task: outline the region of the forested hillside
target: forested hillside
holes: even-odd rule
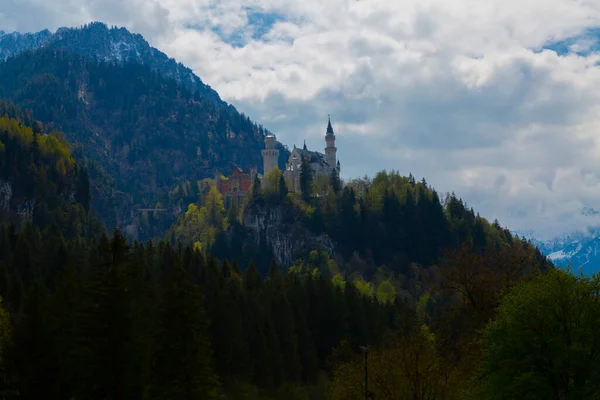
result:
[[[409,276],[425,268],[435,268],[446,253],[466,246],[472,253],[489,255],[490,268],[508,261],[499,257],[510,255],[516,259],[525,259],[544,268],[551,263],[539,251],[527,241],[514,236],[496,220],[492,224],[477,214],[453,194],[447,194],[442,201],[436,190],[428,185],[424,179],[418,183],[412,176],[404,177],[394,171],[382,171],[372,179],[357,179],[348,182],[343,186],[322,181],[309,182],[310,193],[289,193],[280,171],[274,170],[262,186],[258,181],[242,206],[226,210],[218,190],[206,188],[199,192],[200,201],[189,205],[187,210],[166,235],[172,243],[181,241],[207,249],[218,256],[232,258],[244,264],[257,257],[257,252],[277,255],[282,237],[293,241],[293,233],[304,227],[315,237],[327,236],[335,249],[329,256],[335,264],[331,272],[327,259],[309,254],[314,250],[324,252],[326,248],[310,248],[292,252],[289,247],[283,250],[295,266],[319,267],[323,272],[334,275],[341,270],[346,273],[357,273],[369,281],[380,272]],[[259,233],[252,227],[257,224],[263,228]]]
[[[31,115],[8,103],[0,102],[0,147],[0,217],[4,220],[14,222],[18,224],[30,222],[43,229],[54,225],[71,238],[80,236],[87,237],[104,230],[90,209],[90,190],[87,172],[77,163],[63,134],[57,131],[44,132],[41,125],[35,122]]]
[[[597,298],[598,279],[580,278],[556,269],[530,244],[511,235],[507,230],[478,216],[453,194],[442,200],[426,182],[384,171],[372,179],[340,183],[334,175],[329,182],[302,182],[303,193],[288,193],[280,172],[270,173],[263,188],[257,181],[242,207],[225,210],[219,192],[208,183],[198,191],[201,201],[190,205],[165,242],[130,243],[119,231],[103,236],[90,211],[86,176],[60,132],[45,133],[30,113],[4,103],[0,123],[2,182],[11,186],[11,198],[0,227],[0,399],[185,399],[348,400],[366,397],[378,399],[548,399],[556,393],[573,393],[561,399],[592,399],[598,394],[599,350],[595,338],[600,307]],[[316,237],[329,237],[334,251],[317,247],[299,255],[289,267],[273,262],[274,238],[300,231]],[[256,238],[249,222],[265,214],[281,215],[273,229]],[[28,199],[36,199],[30,217],[10,210]],[[369,359],[365,384],[365,356]],[[523,358],[531,367],[520,366]]]
[[[61,130],[86,158],[92,189],[92,201],[98,213],[110,228],[116,225],[126,226],[135,222],[138,208],[153,208],[160,199],[178,183],[214,176],[216,170],[229,171],[235,163],[244,167],[263,165],[260,158],[265,130],[247,117],[224,103],[220,105],[182,87],[173,79],[163,77],[149,67],[135,62],[118,64],[100,62],[75,53],[43,48],[32,52],[23,52],[0,63],[0,97],[8,98],[23,108],[32,110],[36,118],[53,130]],[[134,225],[127,230],[135,238],[138,226]],[[288,152],[282,148],[282,161]],[[159,236],[163,232],[151,232]]]
[[[318,270],[297,266],[285,271],[275,263],[240,265],[187,246],[165,243],[129,244],[119,232],[96,240],[66,239],[59,232],[28,226],[18,229],[4,225],[0,230],[0,291],[4,299],[0,320],[1,399],[73,398],[102,399],[228,398],[233,399],[358,399],[364,395],[364,357],[359,346],[368,346],[369,392],[377,399],[430,399],[493,398],[503,386],[496,381],[527,372],[503,366],[528,355],[534,363],[543,361],[545,354],[529,353],[527,337],[539,331],[527,324],[540,309],[544,311],[540,324],[577,324],[580,319],[590,328],[600,308],[591,296],[586,304],[579,300],[594,293],[591,281],[579,280],[533,260],[529,253],[509,249],[474,251],[466,244],[444,253],[434,269],[415,268],[409,278],[388,272],[370,280],[333,278]],[[589,369],[575,371],[584,380],[595,374],[596,348],[579,327],[574,354],[590,354]],[[569,345],[560,336],[561,329],[552,329],[542,338],[552,344],[554,357],[565,353]],[[573,312],[572,320],[558,321],[547,301],[561,302]],[[530,391],[540,391],[546,383],[531,379],[523,382]],[[490,335],[481,343],[481,331],[499,311],[498,322],[487,326]],[[509,341],[518,334],[525,344],[516,353]],[[506,386],[506,393],[518,397],[519,387]],[[528,294],[529,287],[542,295],[539,303]],[[502,354],[485,350],[496,344],[504,346]],[[506,331],[502,321],[507,320],[516,327]],[[412,297],[400,294],[400,287],[408,288]],[[570,373],[567,363],[557,373]],[[518,290],[505,300],[515,285]],[[257,270],[267,270],[265,278]]]

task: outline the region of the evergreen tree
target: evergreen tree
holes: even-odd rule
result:
[[[339,194],[342,188],[341,187],[341,183],[337,168],[333,168],[330,177],[330,182],[332,189],[335,194]]]
[[[312,189],[313,174],[308,160],[306,157],[302,156],[300,168],[301,170],[300,172],[299,183],[302,196],[303,199],[308,202],[311,199]]]
[[[17,385],[16,389],[19,394],[19,398],[32,400],[42,398],[59,399],[58,392],[60,364],[63,360],[58,360],[54,342],[59,332],[52,311],[51,297],[49,292],[41,283],[37,282],[31,286],[27,294],[23,310],[15,327],[14,336],[14,348],[12,348],[10,365],[14,366],[17,377]]]
[[[156,350],[153,363],[154,367],[150,394],[150,398],[163,400],[172,399],[208,399],[217,397],[218,381],[211,367],[211,350],[207,335],[208,323],[202,304],[202,296],[198,287],[191,282],[190,278],[179,265],[174,267],[172,278],[164,294],[161,307]]]
[[[258,201],[261,197],[261,183],[259,178],[256,174],[252,188],[252,196],[253,200]]]
[[[288,190],[287,186],[285,182],[285,179],[283,174],[281,174],[279,180],[278,188],[279,190],[279,198],[282,202],[286,200],[288,194]]]

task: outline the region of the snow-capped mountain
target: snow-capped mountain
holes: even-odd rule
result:
[[[584,232],[575,232],[569,233],[549,239],[541,240],[537,238],[535,233],[531,231],[515,231],[514,233],[521,237],[528,239],[535,245],[558,266],[563,267],[571,266],[574,272],[581,270],[584,274],[589,274],[594,273],[600,270],[600,227],[590,227]],[[596,217],[600,214],[600,211],[590,208],[585,208],[580,211],[583,216]]]
[[[132,33],[124,28],[108,28],[105,23],[95,22],[79,28],[59,28],[55,33],[45,30],[35,33],[7,33],[0,31],[0,62],[25,51],[34,50],[43,47],[78,53],[104,62],[121,63],[134,62],[146,65],[166,77],[171,78],[192,91],[218,104],[223,104],[217,92],[201,81],[191,70],[150,45],[141,35]]]

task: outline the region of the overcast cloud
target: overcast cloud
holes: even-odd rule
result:
[[[384,168],[426,178],[438,191],[454,191],[485,217],[495,219],[512,229],[532,229],[547,235],[583,228],[590,220],[578,216],[582,206],[600,209],[600,55],[586,50],[599,48],[600,35],[576,38],[590,28],[600,26],[600,2],[596,0],[451,0],[298,0],[52,0],[4,0],[0,6],[0,30],[25,32],[79,25],[96,19],[143,34],[150,43],[193,69],[203,80],[217,90],[223,98],[277,134],[279,140],[290,147],[306,140],[308,147],[322,150],[327,114],[332,114],[343,178],[371,175]],[[543,45],[567,39],[574,52],[560,56]]]

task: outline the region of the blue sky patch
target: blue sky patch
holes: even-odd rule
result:
[[[550,42],[543,46],[541,50],[546,49],[554,51],[559,55],[576,54],[582,56],[587,56],[593,53],[600,52],[600,27],[595,27],[584,30],[581,34],[557,41],[553,42]]]
[[[283,15],[276,13],[268,13],[255,10],[247,7],[245,10],[247,14],[248,24],[244,27],[233,32],[226,32],[219,26],[212,26],[208,28],[220,37],[226,43],[234,47],[239,48],[245,46],[249,41],[262,39],[272,28],[275,24],[286,19]],[[196,25],[189,25],[186,27],[193,29],[203,29],[204,27]]]
[[[255,40],[259,40],[272,29],[273,26],[277,23],[285,20],[284,16],[280,14],[274,13],[265,13],[251,10],[247,10],[248,14],[248,23],[252,30],[252,38]]]

